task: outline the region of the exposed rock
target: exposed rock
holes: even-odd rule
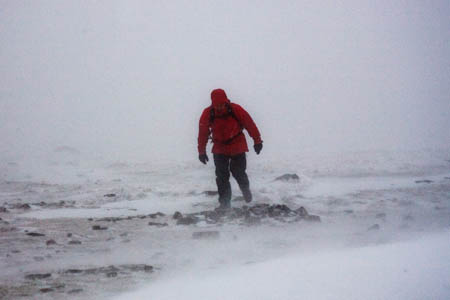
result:
[[[109,278],[117,277],[118,275],[118,273],[114,271],[108,273],[105,275]]]
[[[0,213],[7,213],[10,211],[8,209],[4,207],[0,207]]]
[[[386,217],[386,213],[379,213],[374,216],[378,219],[385,219]]]
[[[54,289],[50,288],[41,288],[40,291],[42,293],[46,293],[54,291]]]
[[[166,216],[164,215],[166,214],[159,212],[151,214],[147,215],[151,218],[154,218]]]
[[[299,181],[300,178],[299,177],[297,174],[285,174],[281,176],[280,176],[275,179],[275,181],[291,181],[291,180],[295,181]]]
[[[31,206],[29,204],[25,203],[26,204],[17,204],[11,205],[11,208],[16,209],[22,209],[26,210],[31,209]]]
[[[368,228],[368,232],[369,231],[379,230],[380,229],[380,225],[379,224],[375,224],[371,226]]]
[[[179,220],[178,219],[183,217],[183,216],[180,212],[176,211],[173,216],[173,219]]]
[[[78,240],[72,240],[67,243],[70,245],[78,245],[82,244],[82,242]]]
[[[202,194],[209,196],[216,196],[218,195],[218,191],[204,191]]]
[[[47,240],[46,243],[47,246],[51,245],[55,245],[56,243],[56,241],[52,239],[51,240]]]
[[[104,197],[110,197],[108,198],[116,197],[116,194],[114,193],[107,193],[109,194],[105,194]]]
[[[165,223],[149,222],[148,225],[153,226],[161,227],[165,227],[169,225],[166,223]]]
[[[426,179],[424,180],[416,180],[415,183],[431,183],[434,181]]]
[[[67,237],[72,237],[72,233],[67,233]]]
[[[31,274],[25,275],[25,279],[32,280],[39,280],[49,278],[52,276],[51,273],[45,273],[43,274]]]
[[[192,235],[193,238],[196,239],[216,239],[220,237],[220,235],[219,231],[200,231],[198,232],[194,232]]]
[[[93,227],[92,225],[92,230],[106,230],[109,228],[105,226],[106,227],[103,227],[99,225],[94,225]]]
[[[43,236],[45,236],[45,234],[34,232],[30,232],[26,233],[26,235],[34,237]]]

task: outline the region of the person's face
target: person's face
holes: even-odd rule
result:
[[[221,103],[214,106],[215,111],[219,114],[223,114],[225,112],[226,104],[227,103]]]

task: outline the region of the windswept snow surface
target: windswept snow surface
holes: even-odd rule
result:
[[[0,205],[8,210],[0,213],[0,296],[15,300],[22,294],[31,299],[220,299],[450,299],[450,157],[447,151],[403,152],[399,153],[379,152],[352,153],[347,155],[303,156],[293,160],[266,160],[264,156],[248,155],[248,171],[254,196],[254,203],[285,204],[294,209],[304,206],[309,213],[321,216],[321,223],[296,222],[290,223],[267,219],[259,225],[246,226],[231,222],[219,225],[202,222],[190,226],[177,225],[172,216],[176,210],[186,213],[215,209],[218,200],[202,192],[216,190],[213,163],[203,167],[198,161],[159,163],[108,162],[88,157],[77,151],[59,152],[46,159],[1,162]],[[67,275],[67,270],[119,266],[128,264],[146,264],[156,267],[151,274],[122,272],[110,277]],[[23,279],[30,273],[52,273],[51,280],[31,282]],[[204,231],[219,231],[218,239],[192,239],[193,232]],[[276,181],[275,178],[286,173],[297,173],[300,181]],[[138,217],[157,212],[167,214],[152,220]],[[27,232],[43,232],[46,237],[28,237]],[[126,218],[116,222],[100,221],[105,217]],[[232,180],[233,196],[240,196],[236,183]],[[168,224],[164,227],[148,226],[149,221]],[[106,226],[108,230],[92,231],[92,225]],[[39,288],[53,287],[52,292],[42,293]],[[233,201],[232,206],[241,207],[246,203]],[[45,245],[52,238],[57,244]],[[20,207],[24,204],[30,204],[29,210]],[[68,244],[77,239],[81,244]]]
[[[223,267],[219,269],[188,271],[173,278],[162,280],[157,280],[144,289],[117,297],[116,300],[153,298],[161,300],[176,299],[257,299],[261,300],[290,299],[405,299],[450,299],[450,230],[443,233],[435,234],[412,241],[344,249],[332,251],[328,250],[311,253],[292,254],[258,263],[245,265]]]

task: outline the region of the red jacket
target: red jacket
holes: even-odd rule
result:
[[[254,141],[254,144],[258,144],[262,142],[259,130],[250,116],[240,105],[230,102],[227,98],[227,102],[231,107],[231,109],[235,117],[228,113],[215,116],[212,123],[210,123],[212,106],[205,108],[199,120],[198,149],[199,154],[205,154],[209,135],[211,131],[213,143],[212,153],[219,154],[223,154],[231,156],[246,152],[248,152],[248,148],[245,136],[242,131],[245,128]],[[213,101],[213,105],[215,104],[214,97],[212,94]]]

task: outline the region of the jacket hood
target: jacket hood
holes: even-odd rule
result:
[[[217,106],[221,104],[228,103],[230,102],[224,90],[222,89],[216,89],[211,92],[211,96],[212,104],[213,106]]]

